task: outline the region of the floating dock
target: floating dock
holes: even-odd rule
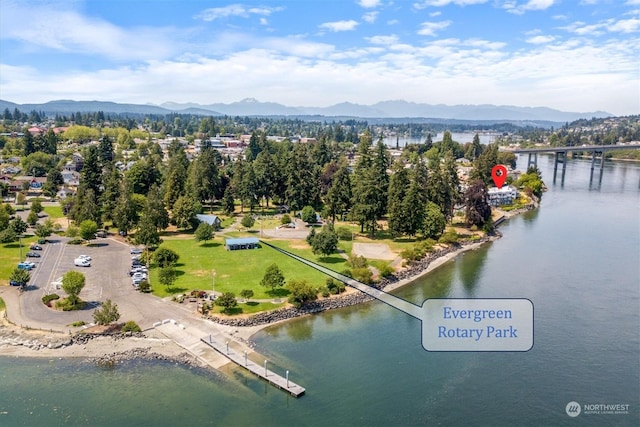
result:
[[[249,371],[262,378],[274,386],[287,392],[297,398],[305,393],[305,389],[297,384],[288,379],[288,371],[285,378],[268,369],[266,360],[262,366],[248,359],[247,353],[242,354],[235,351],[229,347],[229,342],[223,343],[210,336],[200,339],[204,343],[208,345],[227,358],[241,367]]]

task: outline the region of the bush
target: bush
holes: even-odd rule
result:
[[[351,230],[347,227],[337,227],[335,231],[337,236],[338,236],[338,239],[344,241],[348,241],[352,240],[353,235]]]
[[[79,309],[84,305],[83,303],[79,302],[75,305],[67,298],[65,299],[59,300],[55,303],[56,308],[62,309],[64,311],[70,311],[74,310]]]
[[[87,323],[83,321],[76,321],[71,324],[71,326],[76,327],[84,326]]]
[[[281,224],[284,225],[291,223],[291,218],[289,214],[284,214],[281,219]]]
[[[321,294],[323,298],[326,298],[330,296],[330,290],[326,288],[328,287],[325,287],[321,288]]]
[[[386,264],[382,266],[378,269],[380,276],[384,277],[388,277],[392,275],[394,271],[394,270],[390,265]]]
[[[370,270],[366,267],[362,267],[360,268],[356,268],[352,269],[353,274],[353,278],[363,283],[368,285],[372,283],[373,283],[373,276],[371,270]]]
[[[367,259],[362,256],[356,256],[350,255],[347,264],[354,269],[367,267]]]
[[[141,332],[141,329],[137,323],[133,321],[129,321],[125,323],[121,329],[121,332]]]
[[[458,240],[458,235],[455,229],[451,228],[448,230],[442,235],[438,241],[439,243],[448,244],[452,244],[457,242]]]
[[[55,293],[53,294],[44,295],[42,298],[42,302],[46,305],[50,307],[51,306],[50,302],[54,300],[57,300],[61,297]]]
[[[351,270],[352,269],[344,269],[339,273],[350,278],[353,278],[353,274]]]

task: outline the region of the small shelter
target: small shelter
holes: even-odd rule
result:
[[[215,215],[196,214],[196,218],[201,222],[205,222],[212,226],[217,230],[219,230],[221,226],[221,222],[220,218]]]
[[[249,237],[247,238],[233,238],[225,239],[225,245],[227,250],[252,249],[259,248],[259,239],[254,237]]]

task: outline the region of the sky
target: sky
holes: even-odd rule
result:
[[[165,102],[209,104],[235,102],[247,98],[293,106],[328,106],[344,102],[370,105],[380,101],[399,100],[431,104],[485,104],[546,107],[575,112],[605,111],[617,115],[640,114],[640,0],[266,0],[262,1],[174,0],[56,0],[0,1],[0,99],[18,103],[40,103],[58,99],[91,100],[160,105]]]

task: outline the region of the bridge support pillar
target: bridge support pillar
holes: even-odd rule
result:
[[[527,169],[532,165],[535,167],[537,167],[537,153],[528,153],[528,160]],[[532,158],[532,154],[533,154],[533,161]]]
[[[554,169],[553,179],[554,183],[555,183],[557,172],[558,164],[561,163],[563,164],[562,170],[562,174],[561,179],[563,184],[566,170],[567,156],[567,152],[563,151],[564,152],[555,152],[555,156]]]

